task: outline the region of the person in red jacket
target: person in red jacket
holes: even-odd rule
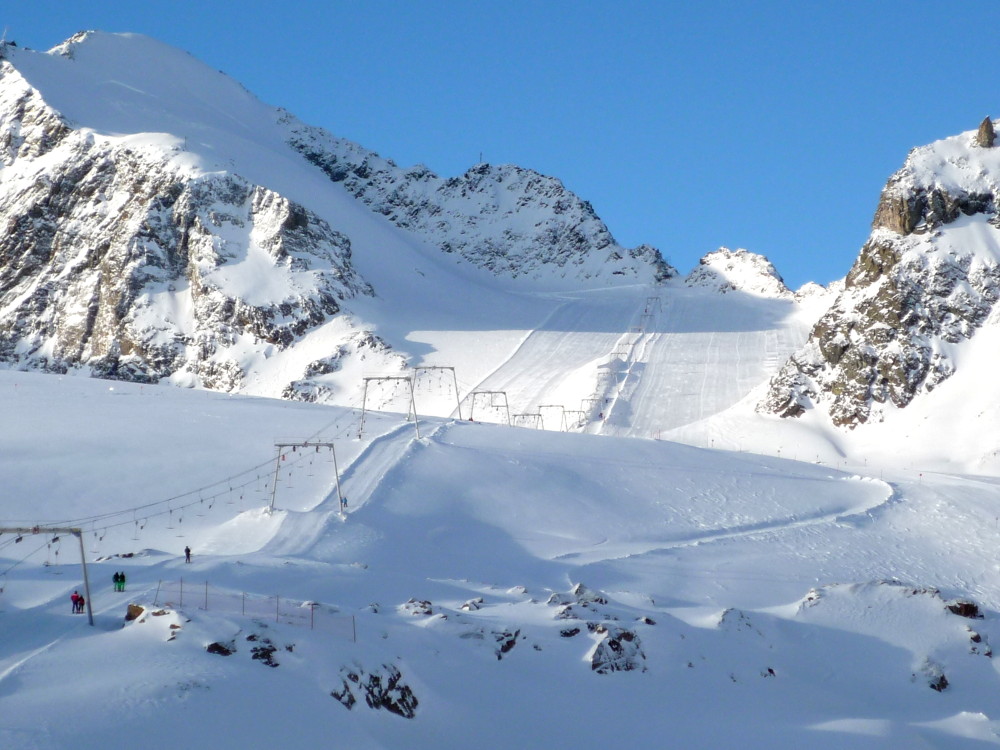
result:
[[[81,598],[78,592],[74,591],[70,598],[72,603],[72,613],[78,613],[80,610],[79,603]]]

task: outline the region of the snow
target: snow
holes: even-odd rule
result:
[[[353,319],[332,319],[273,357],[242,340],[230,352],[253,367],[247,395],[0,371],[0,483],[5,489],[1,525],[79,525],[88,566],[96,627],[68,611],[68,594],[84,587],[76,538],[0,534],[0,747],[41,749],[118,747],[138,741],[150,748],[317,746],[451,748],[676,746],[862,748],[1000,745],[1000,677],[988,652],[1000,639],[1000,527],[996,507],[1000,415],[991,398],[1000,333],[994,324],[952,350],[957,374],[883,422],[845,433],[817,412],[791,422],[753,412],[768,377],[800,346],[835,291],[812,287],[792,296],[756,257],[720,265],[724,283],[512,288],[431,249],[355,205],[355,199],[280,154],[286,131],[242,127],[275,114],[236,85],[177,51],[95,34],[62,57],[25,54],[23,71],[61,111],[100,138],[137,138],[119,126],[165,134],[160,101],[185,101],[169,134],[145,136],[144,145],[175,154],[176,166],[202,176],[230,158],[255,181],[305,204],[351,237],[355,262],[378,296],[352,300]],[[375,331],[399,352],[346,359],[329,381],[335,406],[264,399],[315,360],[332,355],[351,331]],[[289,280],[274,281],[264,250],[250,243],[240,259],[212,273],[248,298],[281,299]],[[359,682],[395,670],[419,702],[412,720],[366,704]],[[377,385],[363,418],[358,407],[364,377],[405,373],[405,366],[454,367],[421,371],[413,392],[419,421],[407,421],[408,394]],[[476,422],[468,421],[474,391],[503,391],[513,415],[538,414],[545,430],[505,427],[501,409],[477,403]],[[620,629],[628,632],[630,670],[598,675],[590,660]],[[943,258],[958,243],[993,243],[993,228],[971,217],[938,243]],[[181,287],[151,301],[150,319],[182,318],[191,296]],[[162,77],[142,70],[143,60],[115,58],[123,50],[147,50],[166,65]],[[946,608],[960,598],[974,600],[984,617],[964,618]],[[274,669],[252,656],[266,638],[274,645]],[[109,578],[118,569],[129,575],[126,594],[112,592]],[[106,112],[98,102],[112,88],[124,109]],[[346,687],[358,693],[350,710],[330,694]],[[569,412],[583,412],[582,425],[552,429]],[[237,647],[230,657],[206,652],[213,641]],[[139,621],[123,621],[129,603],[147,607]],[[73,63],[90,66],[76,89]]]
[[[158,387],[0,372],[0,409],[20,430],[3,434],[0,479],[8,489],[4,523],[70,522],[100,513],[116,514],[83,525],[97,627],[68,612],[68,594],[82,586],[76,542],[27,535],[21,544],[0,535],[1,593],[0,703],[5,720],[0,737],[11,748],[106,747],[141,733],[150,747],[264,746],[285,741],[292,725],[299,744],[335,736],[355,747],[435,747],[537,745],[600,746],[670,737],[679,743],[762,747],[896,747],[919,741],[945,748],[1000,741],[998,676],[984,650],[997,639],[998,577],[991,550],[1000,542],[992,505],[997,480],[986,476],[837,469],[817,463],[645,439],[553,432],[421,417],[420,434],[399,415],[369,414],[359,441],[360,414],[346,409]],[[419,702],[411,721],[361,703],[349,710],[331,697],[346,669],[377,670],[394,663]],[[598,675],[588,661],[604,634],[586,632],[588,619],[635,631],[645,670]],[[340,514],[330,456],[309,447],[281,462],[275,514],[266,514],[276,440],[334,441],[348,513]],[[287,623],[239,614],[241,591],[257,601],[321,602],[317,629]],[[174,602],[162,615],[122,626],[126,603]],[[253,633],[277,643],[276,669],[250,658]],[[977,601],[986,619],[968,620],[944,609],[959,596]],[[603,696],[599,721],[578,716],[580,699],[596,690]],[[204,652],[210,641],[234,642],[238,651],[229,657]],[[128,573],[127,593],[113,593],[107,579],[119,568]],[[410,599],[430,601],[431,615],[411,614]],[[941,694],[928,686],[940,671],[950,684]],[[229,492],[241,471],[251,486]],[[185,544],[195,551],[191,565],[182,562]],[[179,578],[189,593],[176,603]],[[592,594],[572,593],[582,581]],[[496,715],[517,719],[497,727]],[[209,609],[200,603],[208,581]]]

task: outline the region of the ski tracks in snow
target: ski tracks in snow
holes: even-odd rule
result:
[[[868,504],[863,504],[847,510],[842,509],[835,511],[819,509],[812,513],[766,519],[751,523],[687,534],[676,540],[645,545],[640,542],[625,543],[603,548],[598,556],[579,551],[560,556],[555,559],[571,559],[575,562],[589,563],[610,559],[619,559],[689,547],[748,538],[765,534],[773,535],[797,530],[830,525],[847,525],[858,526],[865,522],[874,523],[875,517],[902,500],[897,490],[891,483],[880,480],[845,479],[845,481],[871,481],[884,487],[885,495],[881,500]]]
[[[414,424],[405,422],[386,433],[372,440],[341,474],[341,488],[347,501],[347,512],[341,513],[340,501],[335,492],[331,493],[312,510],[301,512],[288,511],[278,531],[265,546],[268,552],[279,555],[299,553],[313,545],[325,532],[330,525],[343,523],[348,516],[365,506],[387,473],[403,459],[416,439]],[[424,423],[424,427],[430,431],[422,434],[422,439],[432,438],[444,425]]]

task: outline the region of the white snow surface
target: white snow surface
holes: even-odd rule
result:
[[[562,746],[599,747],[670,742],[695,747],[969,747],[1000,744],[1000,678],[987,652],[1000,635],[994,477],[826,463],[644,439],[558,432],[422,417],[416,425],[395,414],[366,413],[363,428],[357,410],[187,390],[3,371],[0,402],[9,429],[0,434],[5,525],[81,526],[96,626],[70,611],[69,594],[84,587],[77,540],[66,534],[0,534],[0,744],[14,748],[112,748],[140,735],[150,748],[337,744],[360,748]],[[351,675],[385,674],[394,666],[419,702],[411,720],[366,705],[362,692],[350,711],[332,697]],[[617,628],[632,632],[633,670],[600,675],[590,661]],[[325,446],[276,451],[274,441],[333,443],[347,512],[341,514],[332,455]],[[984,618],[968,620],[945,609],[959,598],[976,601]],[[265,637],[275,648],[273,669],[251,655]],[[123,621],[129,602],[147,607],[141,621]],[[127,572],[126,593],[112,591],[111,573]],[[213,641],[236,647],[229,657],[205,651]],[[580,715],[579,706],[600,695],[600,712]],[[943,674],[949,685],[942,693],[930,688]]]
[[[247,391],[263,396],[356,330],[376,330],[415,366],[416,423],[405,418],[410,396],[395,380],[373,385],[365,415],[357,408],[363,377],[404,373],[403,357],[356,358],[332,377],[335,406],[0,370],[2,525],[40,530],[0,534],[0,747],[29,750],[125,747],[212,749],[227,747],[476,748],[542,747],[967,748],[1000,745],[1000,681],[989,644],[1000,642],[998,489],[1000,418],[992,393],[1000,333],[991,325],[955,347],[956,375],[884,422],[847,433],[813,412],[795,421],[760,416],[752,410],[769,376],[798,348],[837,290],[808,289],[792,296],[753,254],[707,264],[722,284],[637,284],[517,291],[403,234],[283,151],[284,131],[239,127],[275,111],[175,50],[157,87],[139,87],[100,45],[120,38],[96,34],[66,49],[82,64],[108,67],[103,84],[46,85],[50,104],[101,138],[143,138],[193,175],[229,169],[303,203],[351,236],[357,266],[379,296],[352,300],[353,320],[332,319],[286,352],[257,363]],[[369,705],[357,682],[396,670],[418,701],[412,719]],[[78,539],[41,528],[81,527],[95,621],[70,612],[69,595],[84,588]],[[73,67],[59,57],[25,54],[24,75],[37,81]],[[279,294],[237,265],[225,270],[247,294]],[[193,99],[173,88],[191,77],[216,81]],[[617,652],[626,671],[599,674],[597,659]],[[963,618],[946,607],[974,600],[982,617]],[[175,124],[163,122],[161,104],[182,100]],[[251,656],[270,641],[276,668]],[[103,111],[98,103],[112,89],[122,111]],[[114,571],[128,574],[125,594],[111,590]],[[347,686],[358,701],[349,709],[333,696]],[[138,621],[123,621],[131,602],[147,608]],[[213,641],[236,649],[229,657],[205,651]],[[970,242],[990,229],[968,222]]]

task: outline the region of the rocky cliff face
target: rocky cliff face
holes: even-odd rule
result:
[[[166,166],[159,153],[112,143],[67,127],[8,63],[0,63],[0,86],[6,99],[0,105],[0,153],[4,166],[0,208],[0,360],[63,373],[71,368],[88,368],[97,376],[152,382],[179,374],[189,383],[230,390],[240,387],[244,369],[229,350],[242,346],[285,348],[298,336],[340,311],[343,300],[372,291],[352,270],[350,241],[320,218],[270,190],[227,173],[192,177]],[[254,270],[272,275],[269,291],[262,294],[247,276]]]
[[[598,279],[664,280],[677,274],[655,248],[645,244],[629,250],[619,245],[588,202],[582,200],[556,179],[512,165],[478,164],[459,177],[443,179],[422,165],[404,171],[388,160],[322,130],[304,125],[285,115],[289,144],[355,197],[399,227],[417,235],[435,245],[501,277],[526,280],[556,276],[581,283]]]
[[[768,394],[757,409],[783,416],[798,416],[814,406],[823,406],[836,424],[850,427],[881,418],[888,406],[904,407],[921,392],[928,392],[954,372],[954,347],[972,337],[993,311],[1000,293],[1000,223],[997,212],[1000,189],[1000,150],[986,145],[982,128],[912,151],[902,169],[891,177],[881,195],[870,236],[845,281],[844,290],[829,311],[817,322],[805,347],[794,355],[771,381]]]

